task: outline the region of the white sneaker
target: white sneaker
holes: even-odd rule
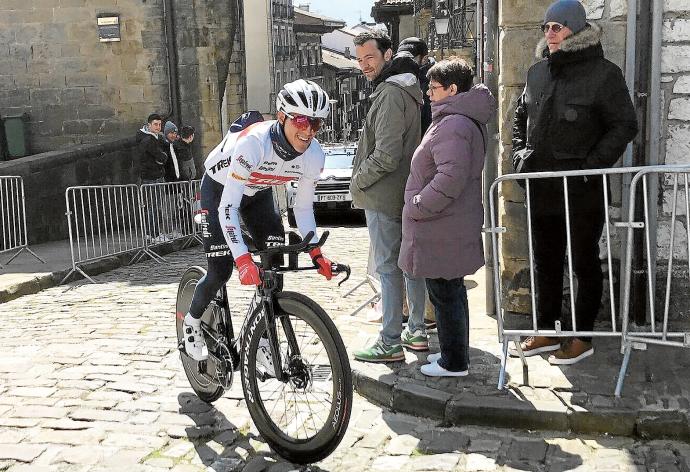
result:
[[[191,358],[197,361],[202,361],[208,359],[208,351],[201,327],[201,319],[196,319],[188,313],[185,316],[183,323],[183,328],[185,339],[185,351]]]
[[[436,362],[424,365],[420,369],[422,373],[427,376],[434,377],[463,377],[468,375],[468,370],[460,371],[456,372],[447,370],[438,364],[437,360]]]
[[[274,365],[271,354],[269,342],[267,338],[263,337],[259,341],[256,356],[256,364],[262,368],[264,373],[265,374],[272,377],[275,377],[275,372]]]
[[[438,353],[429,354],[427,357],[427,362],[431,363],[438,362],[441,358],[441,354],[440,352]]]

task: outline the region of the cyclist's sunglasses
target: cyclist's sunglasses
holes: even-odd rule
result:
[[[319,118],[315,118],[309,117],[302,115],[297,114],[293,115],[286,113],[287,117],[292,120],[293,124],[300,130],[305,130],[310,127],[314,132],[318,132],[321,128],[323,124],[323,119]]]
[[[554,24],[543,24],[541,27],[543,33],[547,34],[550,28],[554,33],[559,33],[564,27],[565,26],[557,23],[552,23]]]

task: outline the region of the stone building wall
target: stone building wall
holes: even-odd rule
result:
[[[666,0],[665,4],[661,63],[662,71],[662,140],[661,163],[690,165],[690,3],[685,0]],[[676,302],[672,305],[671,313],[680,313],[686,316],[690,313],[688,301],[690,290],[688,283],[688,218],[684,177],[679,178],[679,191],[676,206],[679,218],[676,222],[673,249],[674,256],[671,299]],[[657,281],[657,298],[661,297],[665,288],[667,264],[671,245],[671,225],[673,206],[673,182],[669,176],[661,181],[661,203],[658,213],[657,236],[657,257],[659,261]],[[679,298],[678,294],[686,294]]]
[[[30,151],[36,153],[54,150],[77,144],[100,142],[132,135],[152,111],[167,115],[171,110],[164,24],[163,0],[3,0],[0,4],[0,72],[0,116],[29,114]],[[203,154],[219,140],[221,132],[221,104],[226,93],[233,113],[240,109],[244,99],[243,86],[238,78],[242,75],[240,17],[236,2],[213,0],[173,0],[178,56],[182,121],[197,127],[198,154]],[[97,36],[96,17],[100,13],[120,14],[121,42],[100,43]],[[231,91],[225,89],[229,82]]]

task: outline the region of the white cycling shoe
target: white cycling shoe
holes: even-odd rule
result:
[[[263,337],[259,340],[256,356],[256,363],[257,367],[262,367],[264,374],[271,377],[275,377],[275,372],[274,365],[271,354],[269,342],[267,338]]]
[[[185,339],[185,351],[191,358],[197,361],[202,361],[208,359],[208,351],[201,327],[201,319],[196,319],[187,313],[183,322],[183,330]]]

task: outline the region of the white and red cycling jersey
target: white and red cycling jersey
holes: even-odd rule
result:
[[[315,187],[324,165],[325,156],[319,143],[314,138],[305,153],[289,160],[284,160],[275,153],[269,131],[276,121],[272,120],[253,124],[241,132],[228,133],[218,146],[211,151],[204,163],[206,175],[224,186],[218,209],[221,226],[227,228],[240,228],[239,213],[238,212],[243,196],[253,196],[259,191],[274,186],[286,184],[292,181],[298,181],[298,188],[295,196],[294,215],[300,232],[303,236],[312,231],[316,242],[316,225],[313,210]],[[224,232],[225,238],[234,258],[249,252],[240,232]]]

